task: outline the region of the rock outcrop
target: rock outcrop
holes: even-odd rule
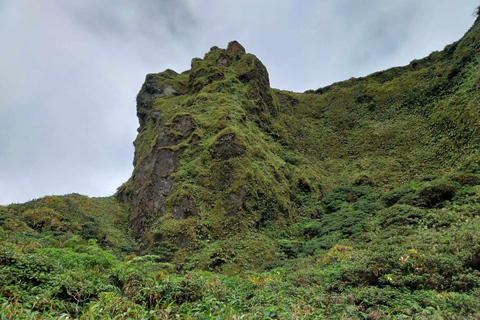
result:
[[[182,152],[182,149],[176,150],[173,148],[191,136],[196,127],[195,123],[191,117],[187,115],[176,117],[171,125],[166,125],[159,121],[159,131],[154,145],[150,151],[145,156],[138,159],[132,176],[133,186],[130,220],[135,237],[139,238],[143,235],[153,214],[165,214],[164,202],[171,192],[174,182],[170,175],[178,169],[180,156]],[[183,213],[175,216],[183,216]]]
[[[420,172],[426,176],[458,168],[459,172],[474,174],[480,170],[478,164],[480,146],[478,102],[480,98],[478,74],[480,27],[477,21],[470,31],[459,41],[423,59],[413,61],[408,66],[389,69],[363,78],[354,78],[314,91],[297,93],[271,89],[268,71],[261,61],[236,41],[231,42],[225,50],[214,46],[203,58],[193,58],[190,70],[180,73],[170,70],[148,75],[137,97],[137,113],[140,125],[135,143],[134,169],[131,179],[118,190],[117,199],[129,205],[133,234],[149,252],[159,252],[170,260],[180,261],[210,241],[235,237],[265,229],[286,230],[289,226],[328,214],[320,203],[324,192],[343,185],[354,185],[358,188],[392,190],[406,181],[414,181]],[[447,183],[445,188],[428,188],[421,192],[392,195],[385,203],[437,209],[456,197],[456,191]]]
[[[134,236],[148,246],[159,246],[166,238],[177,243],[178,247],[194,245],[196,240],[207,238],[217,238],[240,232],[246,228],[263,226],[267,221],[289,220],[294,212],[289,189],[301,178],[301,174],[295,174],[280,156],[280,142],[271,125],[279,110],[278,101],[271,88],[267,69],[254,55],[246,53],[245,48],[236,41],[232,41],[225,50],[214,46],[202,59],[196,58],[192,60],[192,69],[179,74],[171,70],[148,75],[137,97],[137,115],[140,123],[138,136],[135,142],[134,170],[131,179],[118,190],[117,198],[130,204],[130,220]],[[302,181],[311,181],[306,176]],[[317,185],[311,189],[318,190]]]

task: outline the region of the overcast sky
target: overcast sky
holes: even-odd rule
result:
[[[138,125],[135,107],[135,98],[147,73],[159,72],[169,68],[180,72],[189,68],[192,57],[201,57],[214,45],[224,48],[230,40],[237,40],[250,52],[256,54],[268,68],[272,87],[299,92],[320,87],[355,76],[362,76],[391,67],[408,64],[413,59],[423,57],[460,38],[474,22],[473,12],[479,0],[289,0],[143,0],[139,1],[71,0],[0,0],[0,204],[25,201],[47,195],[75,192],[91,196],[112,195],[118,186],[127,180],[132,172],[133,143]]]

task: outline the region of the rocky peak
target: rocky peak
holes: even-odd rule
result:
[[[227,47],[227,51],[229,54],[233,54],[238,51],[241,53],[246,53],[245,49],[238,41],[234,40],[229,43]]]
[[[158,245],[167,238],[177,243],[178,247],[187,247],[204,235],[199,235],[195,225],[210,216],[205,223],[208,233],[218,237],[235,229],[240,231],[245,225],[245,219],[256,225],[273,218],[277,219],[287,213],[290,186],[281,181],[288,181],[278,166],[283,162],[267,145],[266,139],[272,134],[271,121],[278,113],[278,101],[270,86],[268,71],[261,61],[253,54],[246,53],[245,49],[238,41],[231,41],[225,50],[214,46],[201,58],[192,58],[191,69],[180,74],[172,70],[148,75],[137,97],[137,114],[140,122],[139,133],[135,142],[134,170],[131,179],[119,189],[117,196],[122,201],[130,204],[130,220],[135,238],[145,241],[146,246]],[[308,178],[297,177],[307,182]],[[259,208],[257,200],[263,203]]]
[[[253,103],[251,111],[259,116],[263,113],[276,114],[278,106],[276,105],[271,93],[268,71],[261,61],[252,54],[247,54],[245,48],[237,41],[231,41],[225,50],[214,46],[205,55],[203,59],[197,58],[192,59],[191,69],[180,74],[170,69],[158,73],[148,74],[137,97],[137,114],[140,125],[139,132],[144,128],[149,116],[153,115],[154,104],[158,99],[186,94],[196,94],[212,84],[226,83],[232,80],[237,80],[246,85],[248,89],[249,98]]]

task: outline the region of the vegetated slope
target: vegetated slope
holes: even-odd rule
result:
[[[140,122],[132,179],[119,189],[118,198],[132,208],[130,218],[135,237],[141,240],[145,248],[158,248],[181,263],[191,250],[198,250],[205,242],[270,227],[282,228],[303,219],[318,216],[317,204],[325,192],[337,186],[356,183],[370,185],[376,189],[385,191],[423,176],[475,169],[479,159],[479,77],[480,23],[475,23],[471,30],[458,42],[402,68],[394,68],[359,79],[353,79],[307,93],[295,93],[270,89],[267,69],[254,55],[246,53],[237,42],[232,42],[226,50],[214,47],[201,59],[193,59],[191,69],[180,74],[170,70],[148,76],[137,98],[137,112]]]
[[[0,226],[8,236],[9,241],[31,245],[38,245],[61,246],[71,241],[92,240],[96,242],[104,249],[110,249],[123,256],[136,250],[137,246],[130,234],[130,229],[128,223],[128,213],[125,207],[121,206],[113,197],[103,198],[90,198],[77,194],[71,194],[63,196],[49,196],[22,204],[13,204],[6,207],[0,206]]]
[[[226,50],[213,47],[204,59],[192,59],[192,70],[179,74],[170,70],[157,74],[148,75],[137,100],[137,112],[140,122],[139,134],[135,142],[135,167],[131,180],[119,189],[118,198],[131,206],[130,220],[135,237],[143,242],[146,248],[162,250],[169,246],[179,262],[186,257],[185,253],[194,250],[209,241],[260,229],[270,222],[282,225],[291,224],[298,215],[311,215],[306,211],[300,212],[293,203],[297,192],[310,199],[319,199],[321,195],[321,171],[304,160],[301,154],[295,155],[283,145],[282,138],[286,133],[276,120],[282,108],[269,84],[268,71],[254,55],[245,53],[244,49],[236,42],[232,42]],[[299,162],[294,164],[284,161],[289,158],[298,158]]]
[[[0,298],[3,302],[0,312],[13,318],[70,316],[115,318],[146,318],[235,319],[241,316],[251,319],[419,318],[479,319],[480,315],[480,154],[479,150],[480,26],[479,19],[461,40],[412,64],[300,94],[270,88],[267,70],[255,56],[248,53],[235,41],[225,50],[214,47],[201,59],[192,60],[192,69],[180,74],[170,70],[148,76],[137,98],[137,113],[140,122],[132,177],[117,193],[118,204],[113,198],[91,199],[77,195],[45,198],[22,205],[0,206]],[[127,219],[139,250],[127,234]]]
[[[448,46],[441,52],[434,52],[426,58],[412,61],[407,67],[394,68],[359,79],[352,79],[303,94],[286,94],[292,108],[282,108],[286,113],[281,115],[282,125],[288,131],[292,149],[298,150],[314,165],[325,169],[327,179],[324,186],[335,186],[340,184],[351,183],[361,175],[368,175],[376,186],[387,189],[417,177],[451,171],[452,169],[471,170],[479,160],[479,92],[480,84],[479,75],[480,25],[477,20],[473,27],[460,41]]]

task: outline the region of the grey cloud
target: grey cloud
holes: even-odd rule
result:
[[[86,0],[88,1],[68,2],[61,4],[71,17],[83,28],[96,36],[101,36],[107,39],[112,36],[121,38],[141,35],[153,39],[164,36],[167,32],[177,37],[186,37],[190,36],[195,25],[193,16],[185,5],[183,1],[179,0],[144,0],[140,2],[128,1],[106,1],[102,2],[98,1]]]

